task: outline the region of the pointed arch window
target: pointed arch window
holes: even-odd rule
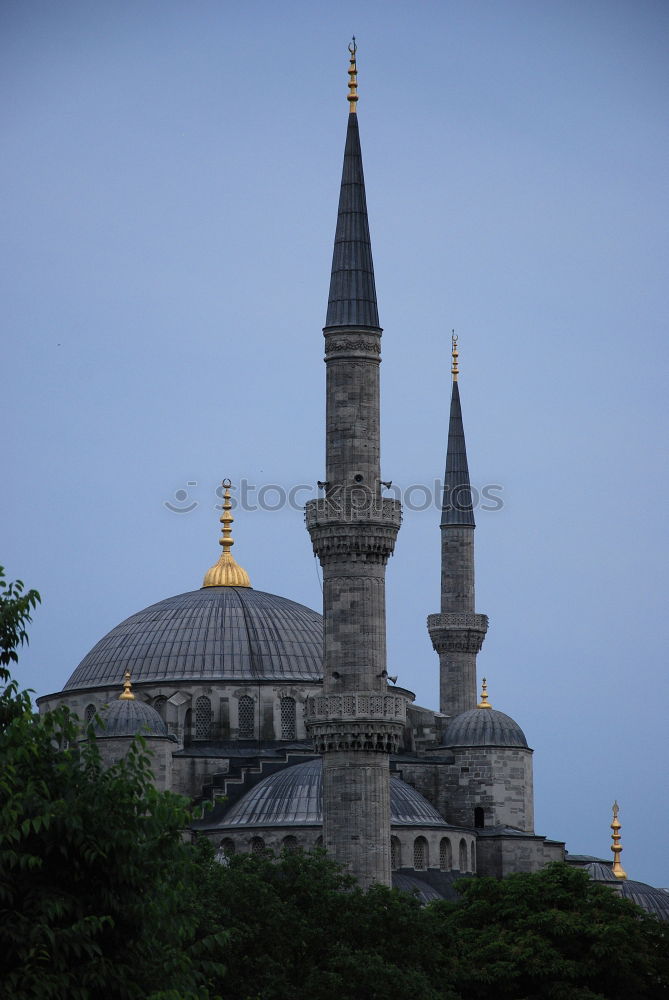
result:
[[[96,708],[94,704],[89,704],[85,710],[85,722],[87,725],[91,723],[96,713]]]
[[[166,712],[167,698],[163,696],[159,696],[155,698],[153,706],[158,713],[162,720],[165,721],[166,717]]]
[[[260,853],[265,850],[265,843],[262,837],[253,837],[250,844],[251,852],[256,854]]]
[[[199,740],[208,739],[211,734],[212,714],[210,698],[201,695],[196,701],[195,706],[195,738]]]
[[[398,870],[401,866],[401,844],[399,838],[395,836],[391,836],[391,869],[394,871]]]
[[[292,740],[296,739],[296,703],[294,698],[290,697],[282,697],[280,703],[281,729],[281,739],[286,740]]]
[[[415,870],[425,870],[428,866],[428,846],[426,838],[419,835],[414,842],[414,849],[413,853],[414,867]]]
[[[447,837],[443,837],[440,842],[440,871],[450,871],[452,868],[452,847],[450,839]]]
[[[467,846],[466,842],[464,838],[461,838],[459,845],[459,870],[464,873],[467,869]]]
[[[239,699],[238,708],[238,731],[239,739],[253,739],[255,734],[255,707],[253,699],[249,696],[245,695]]]

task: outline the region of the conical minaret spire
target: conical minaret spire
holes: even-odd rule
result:
[[[458,338],[452,333],[452,385],[447,452],[441,520],[442,557],[441,576],[441,614],[428,616],[428,631],[440,660],[440,711],[450,717],[477,706],[476,659],[488,627],[488,617],[475,613],[474,564],[474,532],[475,524],[458,382]]]
[[[392,553],[401,518],[400,502],[381,497],[379,403],[380,330],[378,317],[357,116],[357,70],[355,42],[350,48],[349,112],[325,335],[326,387],[326,497],[306,504],[306,520],[315,553],[322,564],[325,633],[323,694],[307,700],[307,726],[323,759],[324,846],[335,859],[353,872],[364,887],[375,881],[390,885],[390,832],[389,753],[398,750],[406,713],[405,698],[398,692],[390,692],[387,685],[385,623],[385,566]]]

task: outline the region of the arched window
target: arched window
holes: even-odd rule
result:
[[[467,846],[464,838],[460,840],[459,847],[459,869],[462,873],[467,870]]]
[[[253,699],[249,696],[245,695],[239,699],[238,708],[238,734],[240,739],[253,739],[255,734],[255,708]]]
[[[484,809],[480,806],[474,808],[474,827],[477,829],[483,829],[485,824]]]
[[[264,840],[260,837],[252,837],[250,845],[252,853],[260,853],[265,850],[265,844]]]
[[[288,740],[296,739],[296,703],[294,698],[290,697],[282,697],[280,703],[281,725],[281,739]]]
[[[187,744],[190,742],[192,733],[192,712],[190,708],[188,708],[185,713],[184,720],[184,743]]]
[[[96,708],[94,704],[89,704],[85,710],[85,721],[87,725],[91,723],[96,712]]]
[[[231,856],[235,854],[235,846],[234,841],[230,838],[224,838],[221,842],[220,846],[220,850],[227,856]]]
[[[290,835],[283,838],[282,845],[283,850],[288,851],[296,851],[298,847],[297,837]]]
[[[426,839],[420,835],[414,842],[414,870],[425,870],[428,866],[428,845]]]
[[[475,842],[472,841],[470,851],[470,870],[475,873],[476,870],[476,849]]]
[[[392,836],[391,839],[391,869],[394,871],[398,870],[401,866],[401,846],[399,838]]]
[[[452,869],[452,847],[450,839],[447,837],[443,837],[440,842],[440,871],[448,871]]]
[[[323,836],[319,835],[316,840],[314,846],[314,848],[321,849],[323,848]]]
[[[195,707],[195,739],[209,739],[211,732],[211,724],[212,720],[211,701],[205,696],[201,696],[196,700]]]
[[[165,721],[166,715],[166,710],[167,698],[163,696],[158,696],[160,697],[155,698],[153,706],[163,721]]]

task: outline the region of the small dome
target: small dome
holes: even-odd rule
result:
[[[132,737],[138,734],[149,737],[156,737],[169,738],[166,725],[156,710],[150,706],[134,698],[119,698],[112,702],[99,713],[103,725],[96,725],[95,732],[97,737]]]
[[[498,746],[527,748],[527,742],[524,734],[518,724],[506,714],[487,706],[483,708],[475,708],[462,713],[452,718],[447,725],[442,741],[445,747],[468,746]]]
[[[318,758],[311,761],[286,768],[261,780],[230,808],[220,821],[215,824],[215,828],[284,826],[291,825],[321,825],[323,821],[322,808],[322,760]],[[398,777],[391,775],[390,786],[391,822],[393,826],[448,826],[441,816],[421,794]]]
[[[118,685],[126,669],[130,672],[134,683],[191,680],[244,681],[279,680],[319,681],[322,677],[323,621],[317,612],[287,599],[245,587],[209,587],[168,598],[131,616],[103,637],[81,662],[65,685],[65,690]]]

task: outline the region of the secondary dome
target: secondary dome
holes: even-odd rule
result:
[[[95,726],[95,730],[97,738],[112,737],[132,737],[139,733],[143,736],[169,738],[166,726],[157,711],[150,706],[134,698],[131,700],[117,699],[99,713],[103,724]]]
[[[527,748],[528,745],[524,734],[519,725],[509,716],[486,705],[464,712],[452,718],[447,725],[442,741],[445,747],[468,746],[502,746]]]
[[[216,829],[243,827],[264,827],[298,825],[321,825],[323,821],[322,808],[322,761],[318,758],[311,761],[286,768],[263,779],[230,808],[220,821],[214,824]],[[397,777],[390,775],[390,790],[391,822],[393,826],[449,826],[422,794]]]
[[[200,680],[233,681],[290,680],[317,681],[322,678],[323,621],[317,612],[285,598],[244,587],[221,586],[205,588],[168,598],[134,614],[114,628],[94,646],[71,675],[64,690],[119,685],[126,670],[132,675],[133,683]]]

